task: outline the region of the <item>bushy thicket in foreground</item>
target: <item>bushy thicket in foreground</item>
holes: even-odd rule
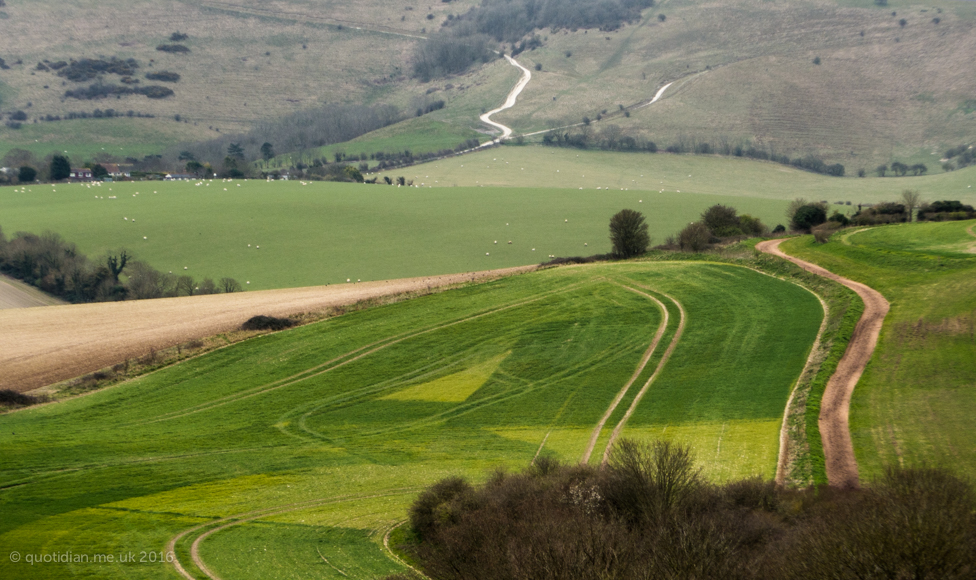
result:
[[[208,278],[198,282],[188,275],[181,276],[163,273],[140,261],[136,261],[123,249],[117,254],[110,254],[100,261],[91,261],[72,243],[66,241],[58,234],[49,232],[39,235],[20,231],[8,242],[0,229],[0,272],[21,280],[59,298],[75,303],[157,298],[242,291],[241,285],[233,278],[222,278],[218,283]]]
[[[699,477],[688,449],[664,442],[648,445],[623,440],[614,450],[609,464],[602,469],[585,466],[563,466],[545,458],[520,475],[497,473],[479,488],[458,477],[442,480],[421,494],[409,511],[414,541],[402,547],[413,554],[431,579],[539,580],[634,579],[868,579],[971,579],[976,573],[976,499],[971,485],[941,469],[890,469],[880,480],[861,490],[818,488],[787,490],[757,479],[714,485]]]

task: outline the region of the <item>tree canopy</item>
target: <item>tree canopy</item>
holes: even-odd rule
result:
[[[640,255],[646,252],[650,242],[648,231],[648,226],[642,213],[634,210],[624,209],[613,216],[610,221],[610,237],[613,248],[612,253],[617,257],[628,258]]]

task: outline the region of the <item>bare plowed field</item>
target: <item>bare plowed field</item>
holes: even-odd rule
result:
[[[192,340],[236,329],[250,317],[261,314],[279,316],[316,311],[369,299],[530,271],[536,266],[460,274],[337,285],[137,301],[0,310],[0,389],[12,389],[23,392],[77,376],[146,354],[152,349],[161,349]]]

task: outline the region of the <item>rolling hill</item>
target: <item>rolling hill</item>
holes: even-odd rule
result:
[[[641,19],[606,33],[596,29],[538,29],[542,46],[517,55],[526,66],[539,67],[516,107],[497,118],[522,133],[604,117],[588,129],[596,135],[615,124],[622,131],[661,143],[752,143],[776,153],[794,156],[814,154],[856,170],[896,160],[925,163],[935,173],[945,149],[973,141],[976,130],[976,82],[967,71],[976,51],[976,9],[971,2],[938,1],[922,6],[895,0],[882,7],[869,0],[820,0],[704,2],[668,0],[644,11]],[[0,55],[11,68],[0,71],[0,111],[24,110],[29,118],[22,129],[0,128],[0,151],[21,146],[42,153],[54,149],[91,157],[104,149],[123,156],[162,151],[179,143],[218,136],[324,103],[389,103],[411,116],[418,104],[444,99],[447,106],[396,132],[403,143],[430,133],[470,137],[474,131],[485,131],[476,116],[499,103],[518,75],[501,60],[478,66],[460,75],[424,83],[410,77],[415,49],[450,17],[466,13],[476,3],[464,1],[417,6],[408,1],[306,2],[282,1],[271,4],[249,0],[193,3],[167,0],[160,2],[79,2],[59,10],[59,18],[48,18],[53,2],[10,2],[2,9],[7,22],[21,33],[0,39]],[[158,69],[179,73],[174,96],[159,100],[133,94],[94,102],[63,98],[66,89],[83,85],[35,68],[38,62],[113,57],[138,61],[137,78]],[[97,108],[156,115],[138,132],[124,127],[141,120],[88,119],[66,128],[43,131],[33,126],[34,120]],[[176,32],[187,35],[188,54],[156,51]],[[660,86],[675,82],[660,103],[643,108]],[[68,133],[89,135],[88,147],[61,142]],[[104,83],[116,83],[118,76],[103,73]]]
[[[487,468],[526,466],[539,452],[569,459],[579,458],[601,415],[636,368],[640,385],[650,376],[685,315],[688,321],[668,362],[623,428],[624,435],[668,435],[699,450],[706,475],[721,480],[752,474],[770,478],[775,470],[780,423],[791,388],[802,368],[824,312],[814,296],[797,285],[728,264],[664,262],[569,267],[522,275],[336,317],[327,321],[242,342],[90,395],[0,416],[0,442],[7,451],[0,472],[0,542],[24,555],[24,561],[0,560],[4,577],[178,578],[174,560],[193,578],[204,568],[221,577],[374,577],[403,568],[383,553],[382,539],[421,487],[453,473],[482,478]],[[27,558],[55,551],[88,555],[88,560],[28,565]],[[599,437],[602,445],[638,392],[629,390]],[[662,346],[648,351],[656,328],[664,329]],[[95,554],[112,554],[114,561],[95,560]]]

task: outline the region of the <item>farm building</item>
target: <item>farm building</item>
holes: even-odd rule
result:
[[[109,176],[114,178],[118,178],[122,177],[131,178],[131,172],[128,167],[124,167],[114,163],[103,163],[102,165],[107,171]]]
[[[75,179],[92,179],[92,170],[87,168],[72,168],[70,172],[70,178]]]

